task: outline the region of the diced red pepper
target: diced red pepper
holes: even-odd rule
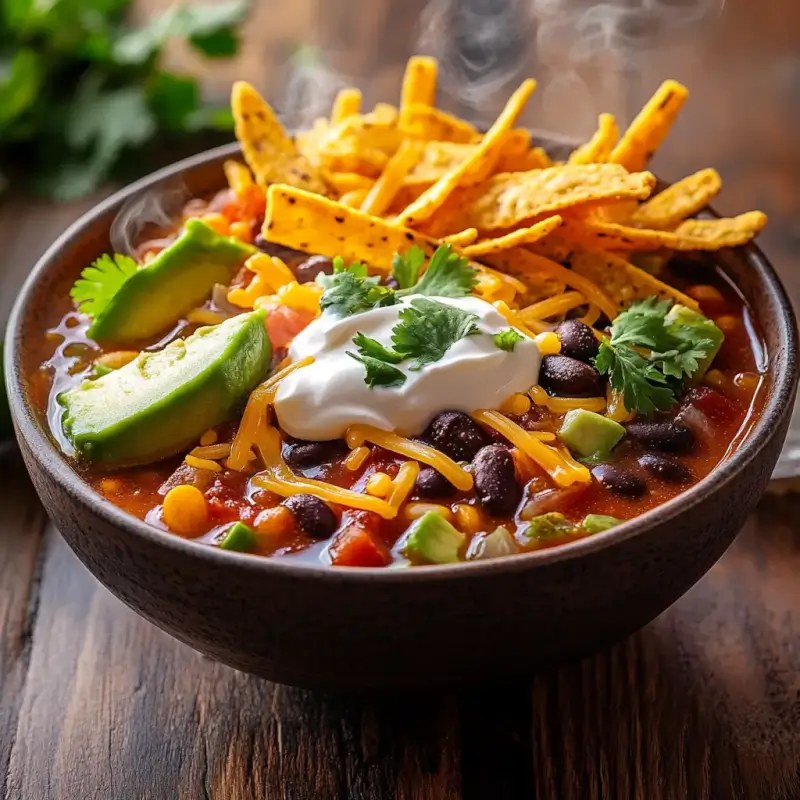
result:
[[[685,405],[691,405],[714,422],[721,424],[730,424],[736,417],[739,411],[737,404],[719,392],[709,387],[702,386],[691,389],[685,399]]]
[[[377,541],[371,533],[363,528],[356,525],[350,525],[337,534],[330,546],[329,551],[333,565],[338,566],[367,567],[380,567],[388,565],[391,561],[391,556],[386,546]]]

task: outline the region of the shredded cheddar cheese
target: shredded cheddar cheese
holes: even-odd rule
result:
[[[356,471],[361,468],[370,453],[369,448],[363,446],[359,446],[352,450],[343,462],[346,468],[352,471]]]
[[[587,303],[584,295],[576,291],[570,291],[560,295],[543,300],[521,309],[518,313],[524,322],[528,324],[532,322],[545,320],[550,317],[560,316],[573,309]]]
[[[400,508],[414,489],[415,484],[420,471],[419,463],[415,461],[407,461],[400,468],[396,477],[392,482],[392,486],[386,498],[386,502],[390,505],[396,516]]]
[[[519,316],[519,315],[510,308],[506,302],[502,301],[497,301],[493,303],[496,310],[505,317],[509,324],[516,328],[533,339],[538,331],[534,332]]]
[[[231,444],[224,443],[222,444],[214,444],[196,447],[190,453],[191,456],[200,459],[206,459],[214,461],[224,458],[230,455],[231,449]]]
[[[577,482],[587,482],[592,479],[588,469],[560,450],[549,446],[498,412],[491,410],[478,410],[473,415],[475,420],[497,431],[544,469],[556,484],[562,488]]]
[[[540,386],[534,386],[529,392],[530,397],[536,405],[545,407],[555,413],[565,413],[573,409],[581,409],[596,412],[602,412],[606,407],[607,402],[605,397],[577,398],[568,398],[552,397]]]
[[[470,491],[473,486],[473,479],[471,474],[467,472],[454,461],[437,450],[427,445],[407,439],[395,433],[383,431],[368,425],[359,424],[349,427],[345,437],[350,448],[357,447],[368,441],[387,450],[421,462],[437,470],[461,491]]]
[[[216,472],[222,471],[222,467],[215,461],[203,458],[199,458],[190,454],[185,457],[185,462],[187,465],[196,469],[201,469]]]

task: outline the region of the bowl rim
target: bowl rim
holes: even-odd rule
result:
[[[412,583],[436,580],[462,580],[494,573],[515,572],[577,559],[644,533],[654,525],[667,522],[686,510],[704,502],[734,477],[748,468],[771,441],[771,433],[784,415],[791,413],[791,402],[797,381],[798,334],[793,308],[780,278],[759,248],[754,243],[738,249],[779,309],[779,347],[767,352],[768,368],[772,389],[761,414],[739,449],[704,478],[678,496],[612,529],[556,547],[487,560],[445,565],[420,565],[408,570],[383,567],[331,567],[331,565],[284,558],[260,557],[216,548],[159,529],[131,515],[96,493],[72,468],[41,425],[23,388],[20,330],[28,307],[34,301],[37,285],[61,249],[82,236],[85,227],[139,193],[196,168],[229,157],[241,156],[240,146],[235,142],[198,153],[154,172],[108,196],[69,226],[37,261],[20,290],[14,304],[7,329],[5,375],[17,436],[24,440],[40,467],[76,500],[89,508],[105,522],[144,538],[152,544],[186,556],[269,576],[275,574],[288,578],[310,577],[333,583],[394,582]]]

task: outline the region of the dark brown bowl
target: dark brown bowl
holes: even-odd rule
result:
[[[400,570],[337,568],[236,554],[187,541],[143,524],[90,490],[57,449],[29,396],[30,350],[24,343],[40,335],[50,295],[62,291],[84,265],[109,249],[109,226],[123,203],[137,193],[182,178],[191,193],[204,194],[223,186],[222,161],[239,151],[231,145],[205,153],[150,176],[106,200],[64,233],[37,264],[16,301],[7,338],[7,379],[18,440],[33,482],[50,516],[75,552],[104,585],[139,613],[190,646],[231,666],[289,684],[338,690],[420,689],[475,680],[498,680],[582,655],[622,638],[654,618],[694,584],[725,551],[762,494],[777,459],[788,426],[797,382],[797,337],[792,307],[773,269],[755,246],[720,255],[720,262],[748,300],[764,334],[770,358],[770,381],[763,413],[745,442],[712,474],[679,497],[613,530],[558,548],[479,563]]]

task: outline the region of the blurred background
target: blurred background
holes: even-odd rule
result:
[[[664,78],[673,77],[689,85],[691,98],[652,168],[667,181],[709,165],[719,169],[725,185],[716,207],[726,215],[760,207],[771,219],[760,243],[800,302],[800,3],[796,0],[365,0],[193,0],[178,4],[165,0],[0,0],[0,325],[5,321],[19,284],[42,251],[75,218],[113,188],[164,163],[233,138],[226,104],[232,80],[247,79],[261,89],[290,125],[301,126],[329,111],[331,98],[342,85],[359,85],[367,102],[396,101],[406,57],[415,52],[435,55],[441,63],[439,104],[477,122],[489,122],[521,77],[535,76],[540,84],[524,120],[531,127],[580,138],[592,134],[599,111],[611,111],[625,124]]]

